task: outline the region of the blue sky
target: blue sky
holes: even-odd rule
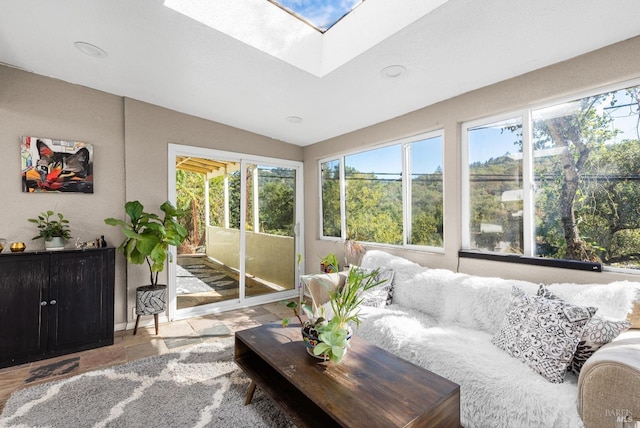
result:
[[[346,156],[346,165],[352,167],[361,172],[390,173],[394,173],[399,175],[386,176],[389,178],[400,178],[400,173],[402,170],[402,152],[400,143],[394,145]],[[411,169],[414,174],[434,173],[439,167],[442,168],[442,141],[441,136],[416,142],[412,146],[412,162]]]
[[[318,28],[323,31],[327,29],[358,5],[365,0],[272,0],[276,3],[304,18]]]

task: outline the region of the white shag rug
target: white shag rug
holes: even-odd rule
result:
[[[106,369],[93,371],[63,380],[38,385],[15,392],[8,401],[0,417],[0,427],[26,428],[31,427],[155,427],[294,427],[277,405],[258,388],[250,405],[244,406],[249,380],[233,361],[233,338],[222,341],[205,343],[183,351],[132,362]]]

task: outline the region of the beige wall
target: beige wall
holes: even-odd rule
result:
[[[170,143],[293,160],[302,161],[302,148],[235,128],[180,113],[125,97],[124,102],[124,128],[126,171],[126,200],[138,200],[149,209],[154,206],[158,206],[167,199],[168,185],[168,144]],[[148,283],[146,270],[136,266],[129,266],[128,271],[129,296],[128,315],[135,304],[135,289],[137,285]],[[159,283],[166,283],[166,270],[159,275]]]
[[[224,125],[178,113],[166,109],[7,67],[0,65],[0,148],[4,162],[0,172],[0,184],[2,203],[0,211],[0,237],[12,241],[26,241],[28,248],[44,248],[42,241],[31,241],[37,230],[27,219],[49,209],[61,212],[70,220],[72,234],[85,240],[104,235],[109,244],[117,247],[123,238],[118,229],[104,224],[104,217],[124,218],[124,201],[139,199],[148,210],[159,212],[158,206],[168,198],[168,142],[301,161],[303,156],[302,148]],[[82,141],[94,144],[94,194],[26,194],[21,191],[20,166],[20,139],[23,135]],[[135,265],[127,268],[124,257],[116,254],[115,326],[121,328],[131,319],[131,308],[135,306],[135,287],[149,283],[146,267]],[[159,278],[159,282],[166,282],[166,269]]]
[[[125,196],[124,144],[123,129],[123,98],[75,85],[6,67],[0,65],[0,153],[2,153],[0,173],[1,205],[0,210],[0,236],[11,241],[24,241],[29,249],[41,249],[45,247],[42,240],[31,241],[37,233],[36,226],[26,220],[46,210],[61,212],[70,222],[70,227],[73,237],[89,240],[101,235],[113,246],[121,237],[115,228],[105,225],[103,220],[107,217],[121,217]],[[33,136],[93,143],[94,149],[94,194],[30,194],[22,192],[20,173],[20,136]],[[125,315],[123,303],[126,295],[124,260],[117,256],[116,272],[115,309],[115,323],[123,322]]]
[[[611,84],[640,78],[640,36],[559,64],[462,95],[367,128],[307,147],[304,154],[305,176],[305,236],[307,272],[318,271],[316,256],[323,255],[330,251],[338,253],[341,261],[342,246],[334,242],[319,240],[319,205],[318,160],[333,155],[365,148],[433,130],[444,129],[445,233],[445,254],[433,254],[415,251],[392,249],[386,250],[406,257],[424,265],[439,267],[487,276],[499,276],[545,282],[569,281],[592,282],[604,282],[626,278],[638,281],[638,276],[609,273],[596,273],[467,259],[458,259],[457,254],[461,244],[461,169],[460,165],[461,149],[460,127],[463,122],[508,112],[527,106]]]
[[[640,38],[635,38],[599,51],[445,101],[386,122],[321,143],[302,148],[217,123],[174,112],[166,109],[7,67],[0,65],[0,147],[4,162],[0,172],[2,207],[0,211],[0,238],[25,241],[30,248],[42,248],[43,242],[30,240],[36,228],[25,220],[49,208],[63,213],[71,220],[72,235],[87,239],[103,234],[111,245],[118,245],[122,237],[117,229],[103,224],[105,217],[123,217],[124,201],[138,199],[149,209],[167,199],[167,143],[175,143],[301,161],[305,162],[305,230],[307,272],[318,271],[318,257],[330,251],[341,254],[340,244],[319,240],[317,159],[347,150],[354,150],[441,128],[445,129],[445,229],[446,245],[444,254],[391,250],[423,264],[456,269],[458,265],[457,252],[460,245],[460,123],[593,88],[640,77]],[[95,153],[95,193],[91,195],[79,194],[23,194],[19,175],[20,137],[24,135],[84,141],[94,144]],[[561,280],[595,281],[602,282],[625,277],[636,278],[628,275],[599,274],[464,259],[460,261],[460,271],[549,282]],[[128,278],[123,257],[118,254],[116,269],[116,294],[115,321],[118,326],[130,320],[136,286],[147,282],[146,271],[142,266],[129,267]]]

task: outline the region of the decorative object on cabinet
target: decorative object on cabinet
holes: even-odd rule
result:
[[[34,240],[42,238],[45,240],[45,248],[48,250],[63,250],[67,240],[71,238],[71,235],[69,225],[69,221],[65,219],[62,213],[57,213],[57,214],[50,210],[47,211],[42,213],[36,218],[31,218],[27,220],[30,222],[36,224],[39,231],[38,235],[32,238]],[[55,218],[57,215],[57,221]]]
[[[26,249],[26,245],[22,242],[14,242],[10,244],[10,248],[11,252],[22,252]]]
[[[120,226],[125,238],[118,248],[125,256],[129,263],[138,264],[148,263],[150,275],[150,284],[137,289],[136,308],[136,323],[134,329],[134,335],[137,331],[140,316],[154,314],[156,333],[158,335],[158,314],[166,310],[166,285],[158,285],[158,273],[163,271],[167,258],[171,259],[171,254],[168,250],[169,245],[178,246],[184,241],[188,233],[185,227],[178,223],[178,218],[184,216],[184,212],[175,208],[169,201],[165,201],[159,208],[165,214],[162,220],[157,214],[144,212],[144,206],[138,201],[130,201],[125,204],[125,211],[130,219],[130,223],[114,218],[105,218],[105,223],[114,226]],[[152,309],[146,306],[147,299],[153,299]]]
[[[0,293],[3,297],[0,301],[0,368],[32,361],[113,344],[114,324],[114,284],[115,248],[90,250],[64,250],[55,252],[41,251],[0,254]]]
[[[26,136],[22,138],[21,147],[22,190],[29,193],[42,192],[70,192],[93,193],[93,145],[88,143]]]

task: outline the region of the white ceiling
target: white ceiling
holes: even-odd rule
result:
[[[367,0],[322,36],[266,0],[0,0],[0,61],[33,72],[147,102],[303,146],[353,131],[407,113],[453,96],[549,65],[640,34],[640,0]],[[86,56],[74,47],[76,40],[91,43],[104,49],[109,56],[101,59]],[[383,78],[380,70],[395,63],[405,66],[408,72],[396,79]],[[292,123],[286,119],[292,116],[303,118],[302,123]]]

